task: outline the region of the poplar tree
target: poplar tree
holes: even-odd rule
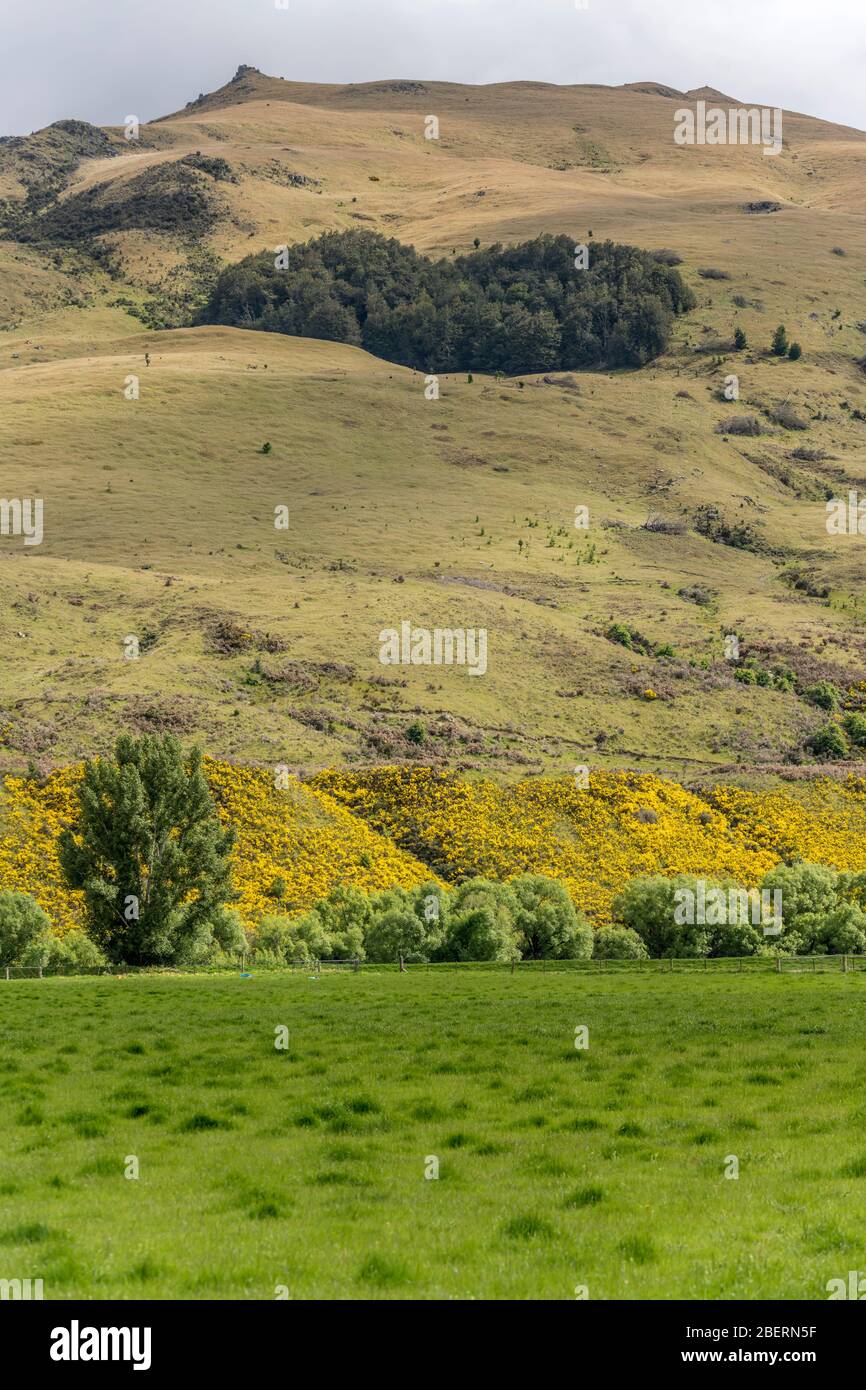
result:
[[[227,934],[230,919],[223,906],[232,897],[230,855],[235,832],[223,829],[202,768],[202,752],[195,747],[186,757],[177,738],[122,734],[116,741],[113,756],[87,761],[78,791],[79,817],[60,837],[59,859],[69,887],[82,891],[90,935],[112,961],[139,965],[200,959],[215,938]]]

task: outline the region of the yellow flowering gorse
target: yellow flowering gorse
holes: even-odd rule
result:
[[[761,792],[721,785],[700,796],[657,776],[627,772],[594,772],[585,788],[570,780],[533,779],[510,787],[425,767],[384,767],[361,772],[327,771],[306,784],[292,778],[284,791],[274,787],[272,772],[207,759],[204,768],[222,820],[238,833],[233,859],[236,906],[246,927],[267,913],[303,910],[341,883],[369,892],[396,885],[411,887],[437,876],[450,883],[477,875],[506,880],[524,872],[544,873],[563,880],[577,905],[598,923],[608,919],[614,894],[632,877],[653,873],[725,877],[753,887],[776,862],[798,856],[838,868],[866,870],[866,781],[852,777],[842,784],[827,779]],[[57,835],[77,818],[76,788],[82,773],[79,765],[53,772],[44,782],[7,778],[0,797],[0,887],[33,893],[59,934],[83,924],[81,895],[65,887],[57,856]],[[285,886],[280,901],[271,891],[279,878]]]

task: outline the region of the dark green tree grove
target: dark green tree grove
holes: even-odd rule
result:
[[[694,298],[677,270],[638,248],[607,242],[591,244],[588,267],[577,268],[573,238],[545,235],[511,248],[497,244],[454,259],[433,261],[397,241],[369,231],[330,232],[288,250],[288,265],[268,253],[254,255],[221,273],[200,321],[359,344],[375,355],[426,372],[469,371],[535,373],[558,369],[641,366],[666,349],[674,316],[694,306]]]

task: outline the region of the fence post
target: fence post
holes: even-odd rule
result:
[[[776,969],[777,973],[781,973],[781,957],[777,955],[776,962]]]
[[[356,956],[353,963],[354,972],[357,973],[360,971],[360,958]]]
[[[5,972],[5,977],[7,981],[10,979],[10,967],[7,965]]]
[[[401,953],[399,956],[399,965],[400,973],[405,973],[405,968],[404,959]]]

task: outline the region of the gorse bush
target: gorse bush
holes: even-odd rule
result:
[[[360,346],[379,357],[424,371],[538,372],[559,369],[642,365],[665,350],[674,316],[693,307],[695,299],[677,271],[640,249],[608,242],[590,245],[588,268],[576,269],[575,244],[570,237],[545,235],[513,247],[493,246],[456,259],[433,261],[397,241],[369,231],[330,232],[288,251],[289,268],[279,270],[271,253],[256,254],[225,270],[219,277],[200,321],[344,342]]]

